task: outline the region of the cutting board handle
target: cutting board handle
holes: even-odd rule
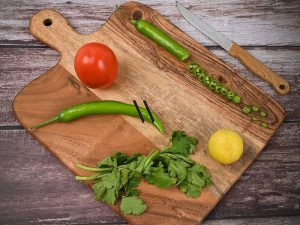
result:
[[[73,46],[68,43],[76,43],[76,41],[80,35],[70,26],[68,22],[61,14],[54,10],[50,9],[46,9],[40,11],[31,18],[29,28],[33,36],[47,45],[52,48],[55,49],[61,53],[66,49],[66,46]]]

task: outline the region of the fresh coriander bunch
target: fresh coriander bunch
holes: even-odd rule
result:
[[[195,148],[198,143],[197,139],[186,135],[183,131],[174,131],[170,140],[171,145],[161,150],[154,150],[148,155],[142,155],[138,153],[131,156],[128,156],[122,153],[117,153],[112,156],[108,157],[97,163],[96,167],[91,167],[79,164],[76,166],[82,169],[94,172],[94,174],[86,177],[76,176],[76,179],[81,181],[94,180],[93,189],[97,200],[113,205],[117,199],[121,198],[120,208],[123,214],[128,215],[140,215],[148,208],[143,200],[138,197],[139,193],[137,188],[141,179],[143,179],[147,182],[160,188],[167,188],[177,184],[180,191],[191,197],[196,198],[200,195],[204,187],[210,184],[211,180],[209,175],[205,167],[198,164],[187,157],[194,152]]]

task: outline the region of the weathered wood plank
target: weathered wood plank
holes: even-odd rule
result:
[[[90,190],[84,185],[75,181],[71,173],[56,160],[47,150],[42,147],[25,130],[1,130],[0,135],[0,182],[0,224],[54,224],[59,224],[118,223],[123,223],[122,219],[118,216],[106,205],[95,201]],[[257,217],[274,216],[295,216],[300,214],[299,202],[300,194],[299,190],[300,182],[300,160],[299,149],[300,123],[288,123],[282,125],[277,134],[273,138],[270,143],[224,198],[209,216],[208,224],[221,224],[214,219],[227,218]],[[224,224],[233,222],[240,225],[244,220],[226,220]],[[249,222],[251,224],[275,221],[268,219]],[[284,218],[280,221],[292,222],[299,218],[290,220]]]
[[[285,46],[300,45],[300,26],[299,22],[300,6],[300,2],[296,0],[283,1],[257,0],[244,1],[240,0],[198,1],[186,0],[180,2],[202,18],[207,22],[233,40],[237,42],[241,45],[262,45]],[[95,0],[85,1],[81,0],[77,1],[69,1],[65,0],[51,1],[46,2],[42,0],[28,1],[7,1],[0,2],[0,44],[20,44],[41,45],[41,43],[35,40],[28,32],[28,25],[30,17],[35,13],[44,8],[52,8],[61,12],[79,32],[86,33],[90,33],[97,30],[108,18],[116,8],[116,5],[120,5],[125,2],[124,0],[108,1],[101,1]],[[184,31],[200,42],[205,45],[216,45],[189,24],[179,13],[173,0],[161,1],[148,0],[139,2],[149,5],[159,12]],[[22,13],[19,12],[21,7]]]
[[[33,137],[23,130],[15,131],[0,131],[0,171],[0,224],[54,224],[52,223],[65,224],[75,222],[79,224],[84,223],[107,223],[122,222],[122,219],[115,214],[109,206],[95,201],[92,192],[83,184],[75,181],[73,175],[61,164],[55,159],[53,155],[41,146]]]
[[[32,80],[55,65],[59,57],[58,53],[47,48],[1,48],[0,55],[0,106],[1,104],[0,113],[1,113],[0,122],[0,126],[15,125],[19,124],[16,121],[12,111],[12,101],[14,97],[20,90],[24,86]],[[265,49],[257,48],[250,48],[250,52],[260,59],[276,72],[282,75],[290,84],[290,93],[285,96],[278,96],[269,85],[253,75],[237,60],[229,55],[223,50],[213,48],[212,52],[218,56],[241,74],[242,74],[254,84],[258,86],[269,94],[281,104],[286,111],[286,121],[291,121],[300,120],[300,105],[299,107],[300,97],[299,93],[300,89],[299,71],[300,67],[300,51],[297,49],[279,49],[269,48]]]
[[[208,220],[207,219],[203,225],[283,225],[281,224],[288,225],[292,225],[299,224],[300,222],[300,217],[275,217],[271,218],[254,218],[238,219],[234,219]]]

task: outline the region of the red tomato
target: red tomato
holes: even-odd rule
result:
[[[117,59],[113,51],[107,46],[99,43],[94,42],[86,44],[79,49],[75,57],[74,64],[75,71],[81,82],[87,86],[91,88],[97,88],[99,87],[104,88],[109,86],[113,83],[117,76],[118,68],[118,64]]]

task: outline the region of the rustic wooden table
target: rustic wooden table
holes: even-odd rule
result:
[[[198,1],[180,0],[183,4],[197,14],[201,15],[207,22],[244,47],[288,81],[291,89],[289,95],[283,96],[276,95],[268,84],[255,77],[240,63],[190,25],[178,12],[174,0],[162,1],[149,0],[142,2],[154,8],[184,31],[203,44],[237,71],[277,100],[286,109],[286,118],[279,130],[261,154],[208,217],[203,224],[300,224],[300,79],[300,2],[296,0],[283,1],[261,0],[234,0]],[[28,1],[18,1],[0,0],[0,7],[0,113],[0,224],[127,224],[105,204],[94,201],[93,193],[82,184],[75,181],[73,175],[67,170],[45,149],[18,124],[12,112],[12,102],[14,97],[21,88],[35,78],[55,65],[59,57],[58,53],[35,40],[29,33],[28,27],[30,17],[39,10],[45,8],[53,8],[61,12],[79,32],[90,33],[98,29],[112,13],[116,7],[125,1],[109,1],[90,0],[46,2],[42,0]]]

